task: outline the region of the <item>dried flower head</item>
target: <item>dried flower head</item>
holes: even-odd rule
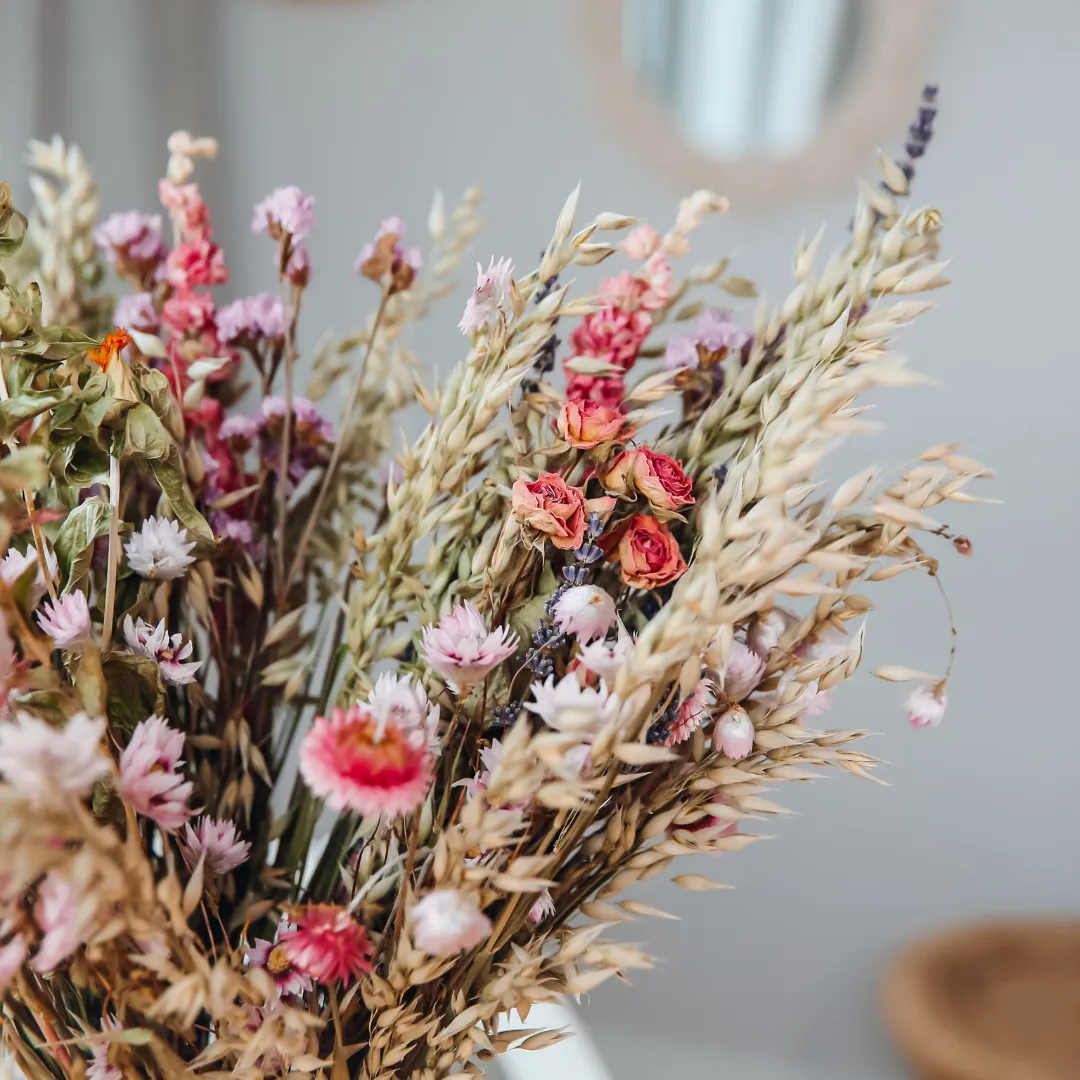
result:
[[[166,580],[181,577],[195,560],[189,553],[195,546],[195,542],[188,540],[188,531],[173,520],[159,517],[150,517],[145,519],[139,532],[135,533],[124,546],[130,568],[142,577],[158,580]]]
[[[94,906],[93,897],[80,896],[76,894],[67,880],[60,872],[54,870],[49,872],[38,887],[38,898],[34,908],[34,919],[43,935],[31,964],[35,971],[46,973],[54,970],[83,943],[85,931]]]
[[[915,688],[908,697],[906,704],[907,717],[910,724],[915,727],[939,726],[944,717],[948,701],[944,683],[922,685]]]
[[[327,905],[310,905],[297,917],[295,929],[279,932],[279,939],[289,960],[298,971],[316,981],[328,985],[340,982],[346,988],[353,979],[373,969],[369,957],[375,951],[365,929],[345,910]]]
[[[553,620],[563,633],[575,635],[584,646],[596,638],[604,638],[617,617],[615,603],[606,591],[594,585],[581,585],[569,588],[563,592],[554,605]]]
[[[487,938],[493,928],[491,922],[479,909],[473,899],[458,889],[437,889],[428,893],[413,905],[410,913],[413,924],[413,939],[416,947],[434,956],[451,955],[469,950]]]
[[[183,685],[193,682],[197,671],[202,665],[202,661],[186,662],[194,648],[191,642],[184,643],[180,633],[169,635],[164,618],[155,626],[146,622],[141,617],[133,620],[129,613],[123,622],[123,631],[126,642],[133,653],[149,658],[157,663],[162,680],[171,685]]]
[[[273,239],[280,240],[285,233],[295,241],[303,240],[315,225],[314,207],[315,201],[314,196],[304,194],[298,186],[290,185],[276,189],[255,205],[251,228],[254,233],[268,232]]]
[[[245,954],[245,961],[251,967],[259,967],[267,970],[273,980],[276,992],[279,997],[297,996],[309,991],[313,988],[312,980],[295,966],[289,956],[285,945],[281,940],[282,935],[296,929],[289,921],[287,917],[282,916],[272,941],[255,937],[254,944]]]
[[[718,750],[732,760],[739,760],[747,756],[753,749],[755,732],[754,726],[745,709],[737,705],[728,709],[718,720],[714,735],[714,744]]]
[[[465,334],[478,331],[484,327],[508,301],[512,285],[513,264],[509,258],[503,257],[496,262],[492,256],[488,269],[484,270],[481,264],[477,263],[477,282],[473,293],[468,299],[458,328]]]
[[[90,638],[92,628],[90,612],[85,594],[79,590],[74,590],[54,601],[47,601],[38,615],[37,620],[43,631],[51,637],[56,648],[69,649]]]
[[[0,577],[9,588],[13,587],[31,566],[37,566],[37,572],[30,590],[30,600],[32,605],[36,605],[45,593],[47,589],[46,579],[41,567],[36,548],[32,544],[24,552],[14,548],[10,548],[0,563]],[[58,562],[54,552],[47,548],[45,554],[48,571],[55,583],[58,575]]]
[[[152,820],[163,830],[173,832],[185,825],[193,812],[187,804],[193,789],[192,783],[184,779],[180,770],[185,739],[184,733],[173,728],[161,716],[152,716],[137,725],[120,758],[117,789],[122,798],[139,814]]]
[[[517,638],[506,626],[490,632],[479,612],[466,600],[457,606],[436,625],[423,627],[421,653],[428,664],[457,693],[464,694],[500,664],[514,654],[517,647]]]
[[[34,806],[53,805],[68,797],[82,797],[88,794],[96,781],[110,770],[101,745],[106,723],[102,718],[92,719],[83,712],[74,713],[63,727],[55,727],[26,713],[19,712],[11,721],[0,723],[0,775],[21,797]]]
[[[181,837],[181,843],[193,865],[204,857],[207,868],[216,874],[226,874],[242,864],[250,857],[251,843],[240,839],[235,823],[229,820],[218,820],[204,815],[195,822],[187,824]]]

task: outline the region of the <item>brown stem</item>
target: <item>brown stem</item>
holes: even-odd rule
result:
[[[107,571],[103,629],[103,653],[111,648],[115,616],[116,582],[119,558],[119,515],[120,465],[118,457],[110,455],[109,491],[110,515]]]
[[[294,285],[291,289],[292,297],[292,314],[287,332],[284,358],[285,362],[285,417],[282,435],[280,475],[278,490],[278,566],[279,580],[283,580],[286,568],[286,532],[288,507],[289,469],[291,450],[294,395],[294,379],[296,355],[296,331],[303,291]],[[278,599],[283,600],[287,587],[287,583]]]

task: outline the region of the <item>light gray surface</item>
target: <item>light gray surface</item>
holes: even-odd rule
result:
[[[863,676],[842,694],[833,719],[883,732],[872,748],[891,761],[889,790],[841,777],[776,796],[803,814],[775,826],[777,840],[707,867],[739,890],[703,896],[652,883],[641,894],[683,918],[631,927],[664,961],[630,990],[610,985],[593,995],[586,1016],[619,1077],[660,1075],[665,1061],[686,1076],[901,1076],[878,1023],[875,996],[883,966],[896,945],[944,923],[990,913],[1074,910],[1080,885],[1074,833],[1074,771],[1080,745],[1074,699],[1078,431],[1075,404],[1080,381],[1073,324],[1078,276],[1076,104],[1080,97],[1080,6],[1073,0],[956,0],[941,4],[940,34],[927,55],[926,74],[943,83],[938,135],[918,178],[917,195],[942,207],[955,285],[939,295],[942,307],[907,336],[905,348],[945,386],[882,399],[883,437],[847,444],[827,470],[837,480],[869,462],[901,463],[932,440],[956,437],[998,469],[1002,509],[957,509],[947,520],[972,534],[977,556],[965,562],[945,551],[945,579],[963,630],[949,716],[940,730],[914,733],[902,724],[902,691]],[[322,6],[248,0],[217,5],[171,0],[172,26],[145,45],[141,36],[161,21],[135,0],[95,0],[94,4],[49,2],[66,20],[50,29],[50,58],[78,58],[79,68],[41,98],[32,63],[5,72],[0,128],[9,173],[12,147],[35,116],[81,141],[102,177],[107,209],[152,206],[167,133],[190,108],[193,127],[222,139],[222,155],[209,184],[238,293],[272,286],[266,242],[245,233],[251,204],[273,186],[293,182],[317,194],[321,224],[311,242],[317,276],[304,316],[309,343],[324,325],[349,330],[371,296],[348,272],[356,249],[389,212],[422,223],[435,184],[451,195],[477,180],[486,186],[488,228],[476,255],[505,254],[530,265],[567,191],[582,178],[584,212],[610,208],[667,224],[677,195],[602,129],[591,107],[570,0],[402,0]],[[760,215],[733,214],[707,232],[708,244],[780,295],[796,235],[828,219],[831,239],[840,241],[852,201],[847,192]],[[883,608],[870,618],[866,669],[887,659],[933,670],[942,666],[948,637],[934,587],[914,580],[877,590]],[[414,343],[443,370],[461,355],[456,300]],[[168,43],[199,38],[183,15],[207,9],[219,27],[189,86]],[[6,0],[7,26],[32,25],[43,4]],[[165,71],[176,86],[147,81]]]

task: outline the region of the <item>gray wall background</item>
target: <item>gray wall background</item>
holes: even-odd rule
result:
[[[641,894],[683,920],[637,924],[628,933],[664,959],[631,990],[609,984],[593,995],[585,1012],[617,1075],[901,1077],[878,1019],[876,993],[891,952],[904,941],[954,921],[1004,913],[1075,912],[1080,891],[1074,789],[1080,745],[1076,716],[1077,462],[1077,205],[1080,6],[1073,0],[951,0],[940,3],[924,71],[943,85],[937,139],[919,174],[916,196],[943,209],[954,284],[903,344],[918,368],[938,376],[944,389],[910,391],[881,400],[884,435],[846,444],[825,470],[835,481],[872,462],[899,464],[936,439],[963,438],[969,452],[995,465],[1004,508],[958,508],[947,519],[975,539],[973,560],[941,555],[962,635],[947,721],[937,731],[911,732],[902,719],[903,690],[863,676],[843,692],[831,719],[881,732],[872,748],[889,761],[887,790],[843,776],[773,794],[800,814],[767,827],[778,839],[700,869],[739,887],[730,893],[694,895],[654,881]],[[201,172],[233,270],[232,296],[273,286],[266,242],[247,233],[251,204],[274,186],[292,182],[317,195],[320,225],[311,241],[316,277],[304,315],[308,343],[325,328],[348,331],[371,298],[349,272],[356,250],[382,217],[394,212],[422,226],[435,185],[451,195],[478,181],[488,192],[478,257],[505,253],[530,266],[568,190],[581,178],[584,214],[611,208],[666,226],[679,194],[605,129],[591,102],[573,0],[410,0],[314,5],[268,0],[93,0],[1,0],[5,61],[0,77],[0,173],[21,180],[21,143],[58,130],[84,147],[98,174],[106,210],[155,207],[167,133],[180,125],[221,139],[220,161]],[[839,244],[853,203],[851,190],[787,205],[762,215],[734,211],[707,231],[696,252],[734,253],[738,268],[781,298],[794,240],[824,221]],[[867,669],[887,660],[940,670],[948,647],[947,625],[931,582],[881,585],[868,631]],[[414,338],[419,353],[444,372],[463,354],[455,325],[465,290]]]

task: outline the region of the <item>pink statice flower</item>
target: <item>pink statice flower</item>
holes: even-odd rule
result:
[[[108,262],[127,261],[150,263],[158,262],[165,255],[165,247],[162,235],[162,220],[160,215],[151,215],[132,210],[112,214],[95,229],[94,239]]]
[[[193,864],[204,858],[206,866],[215,874],[225,874],[237,868],[249,858],[252,844],[241,839],[234,823],[230,820],[218,820],[205,815],[193,823],[187,824],[181,837],[181,844]]]
[[[232,448],[242,452],[250,448],[254,443],[261,429],[258,421],[251,417],[240,415],[235,415],[225,418],[219,430],[219,437],[232,445]]]
[[[42,630],[51,637],[56,648],[68,650],[90,638],[92,625],[86,595],[78,590],[74,590],[55,600],[47,601],[38,615],[37,620]]]
[[[538,925],[545,921],[555,913],[556,909],[550,890],[545,889],[529,909],[528,918],[533,925]]]
[[[185,238],[189,238],[203,235],[208,237],[212,232],[209,211],[201,195],[197,183],[178,183],[164,178],[159,181],[158,192],[161,203],[169,211],[170,217],[179,234]]]
[[[17,713],[12,721],[0,724],[0,774],[11,787],[31,805],[42,807],[61,804],[66,797],[84,797],[89,793],[95,782],[109,771],[108,761],[102,751],[101,743],[105,728],[104,719],[90,719],[83,711],[71,715],[64,727],[55,727],[26,713]]]
[[[159,517],[149,517],[143,523],[139,532],[134,534],[124,546],[130,568],[141,577],[156,580],[167,580],[181,577],[195,560],[189,553],[195,546],[195,542],[188,540],[187,530],[179,525],[176,521]]]
[[[183,336],[196,336],[209,330],[214,327],[215,307],[213,297],[208,293],[201,293],[185,290],[176,293],[168,298],[163,305],[161,315],[161,324],[176,335]]]
[[[284,270],[284,277],[293,284],[302,288],[307,286],[311,278],[311,258],[306,246],[299,244],[294,246]]]
[[[317,405],[306,397],[299,396],[294,398],[293,406],[298,446],[303,447],[333,443],[335,439],[334,423],[319,413]]]
[[[580,662],[588,671],[598,676],[607,683],[612,683],[633,650],[633,640],[620,622],[618,637],[614,642],[603,641],[593,642],[581,648],[579,655]]]
[[[688,336],[677,336],[670,339],[667,344],[663,360],[663,368],[670,371],[685,370],[697,370],[700,365],[700,358],[695,340]]]
[[[229,277],[223,249],[204,235],[182,242],[169,252],[165,262],[164,279],[170,285],[179,290],[189,290],[199,286],[211,286],[227,282]]]
[[[635,228],[630,232],[619,246],[631,261],[644,262],[660,248],[661,238],[656,229],[648,225],[642,225]]]
[[[438,706],[430,701],[420,682],[408,674],[402,675],[386,672],[379,676],[373,689],[369,695],[367,705],[379,724],[393,723],[404,730],[417,730],[423,732],[428,750],[434,757],[440,752],[439,725],[440,711]]]
[[[750,333],[733,321],[731,312],[721,309],[711,309],[699,316],[695,324],[696,340],[712,353],[725,348],[734,351],[739,349],[750,340]]]
[[[158,329],[160,318],[154,306],[152,294],[145,292],[122,295],[117,301],[113,314],[113,321],[116,326],[121,326],[148,333],[153,333]]]
[[[275,233],[287,233],[296,241],[303,240],[315,225],[314,196],[306,195],[295,184],[276,189],[255,206],[251,228],[254,233],[269,232],[274,239],[281,238]]]
[[[732,760],[739,760],[745,757],[752,751],[754,743],[754,726],[747,713],[741,706],[735,705],[728,709],[718,720],[714,734],[714,747]]]
[[[604,723],[618,715],[621,705],[620,699],[609,691],[603,680],[595,687],[581,685],[575,673],[571,672],[561,678],[557,684],[551,675],[544,683],[532,682],[533,702],[525,702],[525,708],[540,717],[548,726],[560,731],[589,733],[598,730]]]
[[[559,597],[554,606],[553,620],[563,634],[574,634],[581,644],[585,645],[597,638],[604,638],[617,617],[615,602],[606,591],[594,585],[588,584],[569,588]]]
[[[473,799],[486,790],[490,784],[492,776],[501,763],[503,756],[503,748],[500,739],[493,739],[490,745],[482,748],[480,755],[481,770],[473,777],[458,781],[454,786],[459,786],[463,788],[468,799]]]
[[[269,293],[263,292],[253,296],[239,299],[219,309],[217,313],[217,327],[219,340],[228,343],[241,339],[253,341],[263,338],[282,340],[286,331],[286,315],[281,299]]]
[[[906,704],[907,717],[910,724],[915,727],[939,726],[944,717],[948,701],[944,682],[936,684],[926,684],[915,688],[908,697]]]
[[[294,966],[281,939],[282,935],[297,929],[282,915],[272,942],[266,939],[256,938],[253,946],[245,953],[245,960],[249,967],[260,967],[268,971],[272,977],[278,997],[298,996],[313,989],[312,980]]]
[[[518,638],[506,626],[489,632],[482,617],[473,605],[466,601],[457,606],[436,625],[423,627],[421,654],[430,667],[458,694],[465,694],[497,666],[515,653]]]
[[[51,972],[82,944],[93,912],[93,898],[77,895],[67,880],[58,872],[54,870],[48,873],[38,887],[38,898],[33,910],[35,922],[43,935],[31,964],[34,970],[41,973]]]
[[[30,567],[36,565],[37,572],[30,590],[30,601],[35,607],[47,590],[47,582],[41,567],[36,548],[32,545],[24,551],[20,551],[14,547],[10,548],[0,563],[0,577],[9,588],[13,587]],[[55,583],[58,577],[58,563],[54,551],[46,548],[46,562],[49,574]]]
[[[28,944],[24,935],[16,932],[0,949],[0,996],[25,962],[28,952]]]
[[[159,716],[152,716],[137,725],[120,758],[117,788],[119,794],[136,812],[153,821],[163,830],[174,833],[189,821],[192,811],[187,804],[193,789],[192,783],[184,779],[180,770],[185,737],[183,732],[171,728],[166,720]]]
[[[208,519],[212,529],[222,542],[231,542],[242,548],[248,549],[249,553],[255,562],[259,562],[265,553],[264,546],[256,543],[253,530],[250,522],[232,517],[225,511],[211,511]]]
[[[431,782],[432,768],[428,747],[429,735],[421,728],[402,726],[391,716],[376,717],[370,706],[354,704],[346,710],[334,709],[329,717],[318,716],[301,744],[299,768],[304,781],[316,796],[325,800],[335,809],[357,813],[363,816],[399,816],[413,811],[423,802]]]
[[[412,906],[413,941],[418,949],[435,956],[446,956],[470,950],[488,937],[492,930],[492,923],[480,910],[473,899],[459,889],[445,888],[431,891]]]
[[[712,682],[707,679],[701,679],[687,698],[681,702],[675,722],[661,744],[668,747],[678,745],[690,738],[692,734],[700,728],[708,717],[709,710],[715,702]]]
[[[501,258],[497,263],[492,256],[487,271],[483,269],[482,264],[477,263],[477,282],[473,293],[468,299],[458,328],[465,334],[481,330],[508,300],[511,292],[513,267],[512,261],[508,257]]]
[[[370,958],[375,949],[365,929],[346,910],[329,905],[310,904],[298,919],[296,929],[279,932],[279,941],[284,947],[287,958],[300,973],[327,986],[339,982],[347,988],[352,979],[372,970]]]
[[[573,331],[570,338],[573,355],[593,357],[604,360],[625,372],[633,367],[639,352],[652,328],[651,316],[643,310],[627,311],[612,305],[588,315]]]
[[[185,685],[193,682],[202,662],[186,662],[193,652],[192,642],[184,643],[180,633],[169,635],[164,618],[155,626],[139,618],[134,621],[129,613],[125,618],[123,626],[124,637],[132,652],[150,659],[157,663],[162,680],[169,685]]]
[[[724,675],[723,690],[725,698],[732,703],[738,703],[747,697],[757,686],[760,682],[766,666],[766,658],[753,651],[747,644],[737,641],[733,644]]]

